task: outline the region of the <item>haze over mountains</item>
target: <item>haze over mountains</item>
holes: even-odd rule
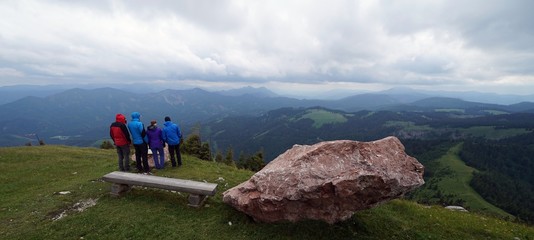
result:
[[[164,90],[153,92],[130,91],[113,88],[82,89],[80,88],[64,89],[60,86],[50,86],[42,88],[31,86],[0,87],[1,98],[4,103],[0,105],[0,123],[2,127],[0,134],[0,146],[22,145],[32,139],[26,135],[35,133],[47,142],[83,146],[92,146],[99,140],[108,138],[108,128],[116,113],[122,113],[129,117],[131,112],[136,111],[142,113],[142,121],[146,123],[155,118],[162,124],[163,118],[168,115],[181,125],[186,134],[195,123],[204,123],[232,116],[259,116],[272,110],[289,107],[298,108],[321,107],[350,113],[363,110],[376,111],[433,111],[437,108],[441,109],[460,111],[464,114],[479,115],[512,113],[517,112],[534,112],[534,95],[524,96],[509,95],[456,93],[457,98],[452,98],[453,93],[441,92],[421,92],[411,89],[392,89],[380,92],[358,94],[334,100],[308,99],[299,99],[280,96],[264,88],[245,88],[225,91],[211,92],[196,88],[185,90]],[[465,101],[469,98],[488,99],[486,102]],[[503,102],[511,104],[498,104],[494,102]]]
[[[340,89],[307,95],[295,95],[291,96],[278,94],[264,87],[255,88],[250,86],[241,88],[226,90],[205,90],[215,93],[228,96],[253,95],[257,97],[286,97],[298,99],[336,100],[357,95],[368,94],[381,94],[393,96],[399,101],[405,102],[409,102],[431,97],[445,97],[456,98],[468,101],[508,105],[523,102],[534,102],[534,94],[526,95],[521,95],[501,94],[484,92],[462,91],[455,92],[447,91],[429,91],[400,87],[374,92],[365,91],[357,92]],[[178,89],[174,87],[164,86],[152,84],[120,84],[101,86],[103,85],[82,85],[73,84],[69,85],[47,85],[43,86],[37,85],[22,85],[4,86],[0,87],[0,104],[8,103],[28,96],[45,97],[71,89],[76,88],[89,90],[103,88],[110,88],[119,89],[128,92],[144,94],[151,93],[156,93],[161,91],[170,89],[181,90],[189,90],[196,87],[182,86]]]

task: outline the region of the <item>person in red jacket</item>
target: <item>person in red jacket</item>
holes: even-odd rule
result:
[[[120,171],[129,172],[130,170],[129,158],[130,152],[130,148],[131,140],[129,132],[126,125],[126,117],[122,114],[118,113],[116,116],[116,121],[111,124],[110,129],[110,136],[112,139],[116,148],[118,156],[118,163]]]

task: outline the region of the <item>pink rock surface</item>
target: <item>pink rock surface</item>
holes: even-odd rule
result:
[[[314,145],[296,145],[275,159],[245,182],[223,193],[223,201],[250,216],[259,222],[296,221],[307,219],[321,220],[332,224],[349,218],[357,211],[367,209],[400,196],[424,184],[423,175],[424,167],[414,158],[407,155],[401,142],[395,137],[389,137],[371,142],[363,142],[344,140],[322,142]]]

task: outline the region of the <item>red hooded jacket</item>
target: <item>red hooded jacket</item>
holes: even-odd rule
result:
[[[120,113],[116,115],[116,122],[112,123],[110,127],[110,136],[114,142],[115,146],[121,146],[128,145],[132,142],[131,141],[130,135],[126,126],[126,120],[125,116]]]

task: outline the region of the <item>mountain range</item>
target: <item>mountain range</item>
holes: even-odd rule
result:
[[[169,116],[183,127],[185,134],[196,123],[205,123],[222,120],[229,117],[256,117],[273,110],[285,108],[305,108],[318,107],[351,113],[360,111],[425,112],[447,112],[470,116],[478,116],[524,112],[534,113],[534,102],[522,102],[508,105],[466,101],[460,99],[420,93],[410,89],[393,89],[381,92],[359,94],[335,100],[299,99],[280,96],[264,88],[246,88],[230,91],[210,92],[197,88],[185,90],[166,90],[144,93],[127,91],[114,88],[104,88],[90,89],[72,88],[45,96],[28,96],[0,105],[0,146],[22,145],[33,139],[27,134],[36,134],[47,142],[69,145],[90,146],[99,140],[107,138],[109,124],[114,121],[116,113],[123,113],[129,118],[130,112],[137,111],[142,114],[141,120],[146,123],[153,119],[162,122],[165,116]],[[7,91],[3,87],[1,91]]]
[[[287,95],[278,94],[264,87],[255,88],[248,86],[248,87],[226,90],[207,90],[207,91],[223,95],[230,96],[253,95],[257,97],[285,97],[299,99],[305,99],[336,100],[362,94],[380,94],[390,96],[401,102],[411,102],[431,97],[441,97],[456,98],[467,101],[507,105],[522,102],[534,102],[534,94],[526,95],[502,94],[482,92],[466,91],[440,91],[418,90],[405,87],[397,87],[381,91],[372,92],[366,91],[358,91],[343,89],[322,91],[307,95]],[[120,84],[101,86],[103,85],[92,85],[70,84],[68,85],[22,85],[4,86],[0,87],[0,104],[12,102],[28,96],[43,97],[49,96],[66,90],[78,88],[87,90],[103,88],[109,88],[120,89],[124,91],[139,94],[157,93],[164,90],[168,90],[170,86],[166,85],[150,84]],[[194,89],[195,87],[185,85],[181,86],[172,86],[172,90],[185,90]]]

